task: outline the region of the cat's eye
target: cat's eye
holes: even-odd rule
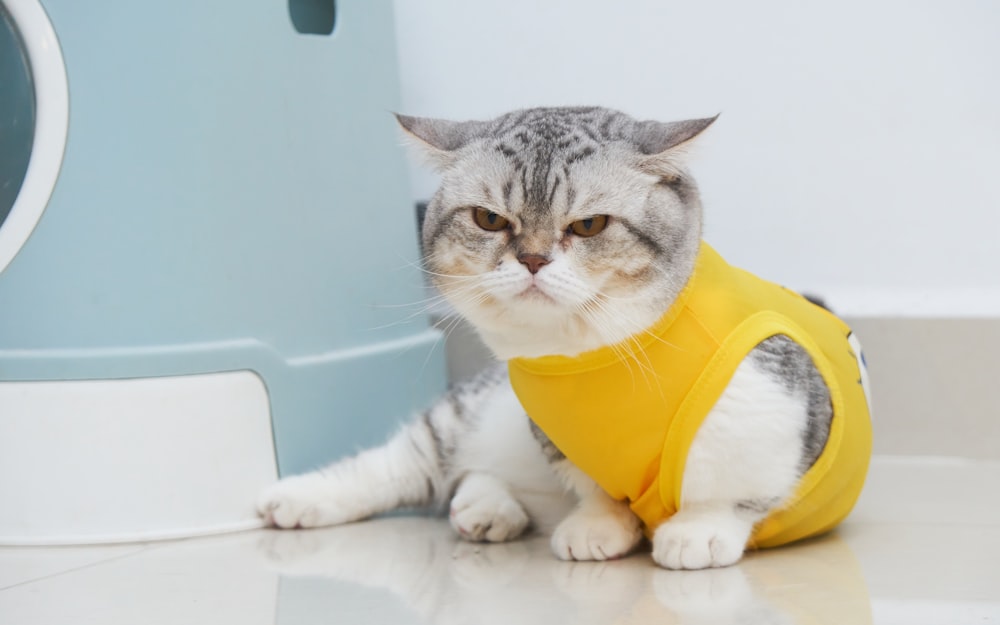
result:
[[[504,229],[509,225],[509,221],[505,218],[498,214],[483,208],[476,207],[472,209],[473,214],[473,218],[476,224],[483,229],[489,231],[499,231]]]
[[[608,224],[608,215],[595,215],[595,216],[573,222],[569,226],[568,231],[578,236],[585,237],[591,237],[603,231]]]

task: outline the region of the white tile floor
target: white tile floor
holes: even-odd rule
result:
[[[738,567],[700,572],[671,572],[655,568],[645,553],[611,563],[564,563],[552,559],[543,536],[501,545],[474,545],[457,540],[444,520],[415,517],[388,518],[337,528],[295,532],[257,531],[200,539],[120,546],[0,549],[0,621],[3,625],[212,623],[217,625],[390,623],[621,624],[878,624],[935,625],[1000,623],[1000,463],[876,457],[863,499],[852,517],[835,534],[796,546],[751,554]]]

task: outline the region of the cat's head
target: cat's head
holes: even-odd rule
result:
[[[684,167],[683,147],[712,123],[714,118],[668,123],[635,120],[622,113],[602,108],[542,108],[517,111],[487,122],[455,122],[398,115],[399,123],[419,143],[442,176],[441,185],[428,207],[423,228],[425,266],[434,283],[456,309],[475,326],[488,346],[501,358],[577,354],[622,341],[647,329],[667,310],[691,275],[700,242],[701,209],[695,184]]]

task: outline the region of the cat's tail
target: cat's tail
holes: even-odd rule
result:
[[[383,445],[338,461],[321,470],[284,479],[263,492],[258,501],[258,510],[268,523],[279,527],[312,527],[347,523],[399,508],[445,506],[462,476],[456,467],[455,456],[465,434],[477,421],[482,402],[506,376],[505,368],[498,366],[483,372],[467,381],[452,388],[433,405],[401,428]]]
[[[815,305],[820,307],[828,311],[833,312],[829,305],[826,302],[824,298],[815,294],[807,293],[802,293],[802,296],[807,300]]]

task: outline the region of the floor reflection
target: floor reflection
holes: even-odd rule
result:
[[[859,564],[847,544],[834,535],[792,547],[751,554],[737,567],[693,572],[665,571],[654,566],[647,553],[606,563],[566,563],[553,559],[543,536],[505,544],[473,544],[458,540],[443,520],[418,517],[398,517],[321,530],[264,533],[258,551],[282,577],[277,606],[277,623],[301,625],[353,622],[416,622],[432,624],[552,623],[579,624],[595,623],[708,625],[717,623],[770,624],[824,623],[862,625],[871,622],[871,605]]]

